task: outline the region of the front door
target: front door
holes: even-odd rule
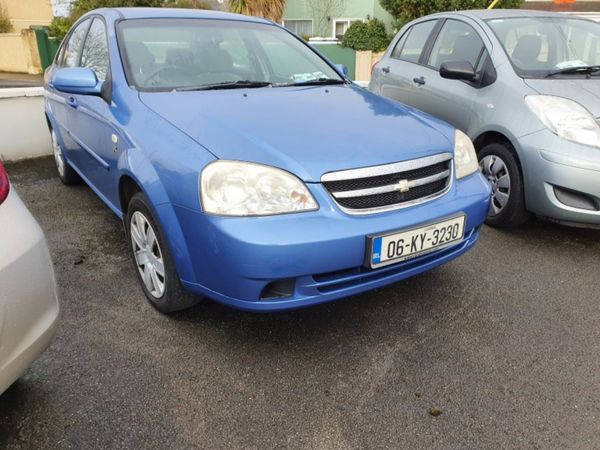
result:
[[[58,136],[62,143],[63,150],[66,157],[73,165],[77,165],[78,158],[77,149],[77,145],[71,137],[68,121],[72,110],[73,95],[59,91],[49,81],[45,95],[48,108],[52,111],[52,116],[56,122],[53,125]],[[53,65],[48,70],[46,76],[48,80],[52,80],[54,71],[67,67],[77,67],[79,63],[80,54],[87,31],[91,23],[91,19],[87,19],[75,27],[66,37],[64,42],[61,47]]]
[[[71,94],[73,101],[69,118],[69,124],[72,136],[79,148],[77,165],[88,182],[104,200],[114,207],[118,208],[118,182],[116,173],[120,136],[119,131],[114,125],[112,107],[106,99],[99,96]],[[80,66],[89,68],[94,71],[99,81],[110,83],[110,68],[106,29],[104,21],[97,16],[92,22],[81,53]]]
[[[477,70],[480,77],[489,57],[484,43],[482,39],[472,26],[460,20],[448,19],[444,23],[419,73],[423,81],[422,85],[413,89],[415,106],[449,123],[467,133],[478,122],[477,111],[474,107],[475,100],[486,92],[481,86],[481,80],[471,82],[445,79],[440,76],[439,69],[443,63],[450,62],[467,61]]]

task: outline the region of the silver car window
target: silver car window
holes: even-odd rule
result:
[[[469,25],[461,21],[455,20],[447,20],[444,24],[433,47],[429,58],[428,65],[439,69],[444,62],[457,61],[466,61],[476,68],[484,48],[484,44],[477,32]]]
[[[406,38],[402,38],[392,53],[391,57],[414,63],[419,62],[422,53],[431,33],[437,22],[437,20],[430,20],[428,21],[419,23],[413,26],[406,34]]]

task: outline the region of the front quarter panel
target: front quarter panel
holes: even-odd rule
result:
[[[173,209],[175,205],[196,211],[201,209],[198,185],[199,173],[207,164],[215,159],[212,155],[184,134],[140,104],[141,109],[128,126],[131,145],[120,157],[118,167],[121,178],[128,177],[136,182],[150,202],[168,242],[180,277],[187,279],[193,279],[188,251],[182,230]],[[125,211],[128,205],[121,205],[121,210]]]

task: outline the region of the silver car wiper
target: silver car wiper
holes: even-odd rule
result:
[[[550,72],[544,76],[548,78],[558,75],[565,74],[594,74],[600,72],[600,65],[594,65],[592,66],[583,66],[571,67],[558,70]]]
[[[272,86],[272,82],[262,81],[239,80],[235,81],[231,81],[207,84],[198,86],[194,86],[178,88],[174,89],[174,91],[179,92],[192,91],[211,90],[226,89],[249,88],[254,88],[267,87]]]

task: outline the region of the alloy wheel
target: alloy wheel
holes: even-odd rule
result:
[[[511,182],[510,177],[506,163],[499,157],[495,155],[487,155],[479,163],[481,172],[487,179],[492,189],[492,198],[490,212],[490,216],[498,215],[505,207],[509,201],[511,190]]]
[[[146,289],[153,297],[158,298],[163,296],[165,289],[165,272],[163,256],[155,233],[149,221],[140,211],[135,211],[131,218],[130,225],[130,232],[132,245],[136,264],[140,275]]]

